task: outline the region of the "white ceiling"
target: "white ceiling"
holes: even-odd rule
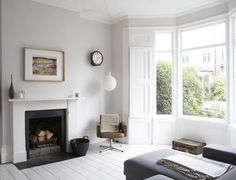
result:
[[[178,16],[189,12],[223,3],[228,2],[228,0],[32,0],[34,1],[55,6],[71,10],[78,12],[83,16],[88,18],[110,23],[118,20],[126,16],[148,17],[173,16]]]

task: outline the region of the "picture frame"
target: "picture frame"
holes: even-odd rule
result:
[[[25,47],[24,50],[24,80],[27,81],[49,81],[60,82],[65,81],[65,55],[64,51],[58,50],[43,49],[33,48],[29,48]]]

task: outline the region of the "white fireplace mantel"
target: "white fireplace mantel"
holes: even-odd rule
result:
[[[69,151],[69,140],[76,137],[76,132],[73,132],[73,127],[77,126],[76,122],[77,118],[77,100],[79,100],[79,98],[32,98],[30,99],[9,99],[11,111],[10,112],[12,132],[12,161],[13,163],[22,162],[27,160],[26,150],[25,137],[25,111],[43,110],[62,109],[66,109],[67,113],[66,120],[66,133],[67,151]]]
[[[73,101],[81,99],[79,98],[71,98],[67,97],[69,98],[29,98],[15,99],[9,99],[9,102],[19,102],[34,101],[58,101],[65,100],[71,101],[75,100]]]

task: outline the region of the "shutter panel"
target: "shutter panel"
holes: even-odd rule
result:
[[[153,105],[153,97],[154,99],[153,92],[154,63],[153,56],[153,51],[151,47],[131,47],[130,50],[130,107],[129,130],[129,142],[133,144],[151,144],[152,140],[152,127]]]

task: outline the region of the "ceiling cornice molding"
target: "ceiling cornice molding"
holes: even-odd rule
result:
[[[56,0],[48,1],[50,0],[31,0],[35,2],[44,4],[57,7],[60,8],[65,9],[79,13],[81,18],[82,18],[95,21],[102,23],[109,24],[113,24],[117,23],[126,19],[145,19],[164,18],[177,18],[181,16],[187,15],[193,13],[206,9],[216,6],[225,4],[228,5],[228,2],[225,0],[218,0],[218,1],[206,4],[202,3],[203,4],[198,4],[196,8],[189,9],[187,10],[185,9],[181,10],[181,12],[174,14],[163,14],[143,15],[137,15],[133,14],[125,15],[124,14],[116,17],[114,16],[112,17],[108,15],[107,16],[102,14],[95,13],[83,11],[80,9],[73,6],[66,5]]]
[[[100,17],[93,15],[95,14],[90,13],[80,12],[80,17],[86,19],[90,20],[95,21],[106,24],[112,24],[112,19],[105,17],[100,16]]]
[[[158,15],[128,15],[127,17],[130,19],[144,19],[159,18],[176,18],[177,17],[176,14],[158,14],[160,15],[156,14]]]
[[[39,3],[48,5],[60,8],[67,10],[73,11],[79,13],[80,13],[80,9],[76,8],[77,7],[65,6],[64,4],[60,3],[57,1],[40,0],[31,0],[31,1]]]
[[[236,5],[235,7],[231,9],[228,13],[230,16],[236,16]]]
[[[228,6],[228,2],[220,0],[218,1],[207,4],[203,5],[205,4],[200,5],[195,8],[190,9],[188,10],[184,10],[178,13],[176,13],[176,17],[178,17],[190,14],[203,10],[214,7],[221,5],[222,5],[226,4],[224,5]]]
[[[189,29],[190,26],[191,30],[194,26],[204,26],[210,22],[214,24],[216,23],[220,23],[225,21],[228,15],[228,13],[223,13],[225,14],[222,14],[215,16],[210,17],[203,19],[198,20],[191,22],[180,24],[176,26],[179,29],[183,29],[181,30],[186,29],[184,30]]]
[[[125,20],[129,19],[127,15],[125,15],[119,18],[117,18],[111,21],[111,24],[115,24],[124,20]]]
[[[226,5],[228,6],[228,2],[220,0],[219,1],[212,3],[210,3],[206,5],[202,5],[196,8],[195,8],[188,10],[183,11],[180,13],[172,14],[168,14],[152,15],[128,15],[127,14],[126,19],[147,19],[164,18],[173,18],[177,19],[179,17],[187,15],[203,10],[213,7],[214,7],[225,4]],[[122,18],[120,21],[125,19],[126,18]],[[118,18],[116,22],[116,23],[119,22]],[[232,9],[236,10],[236,6],[235,8]]]

